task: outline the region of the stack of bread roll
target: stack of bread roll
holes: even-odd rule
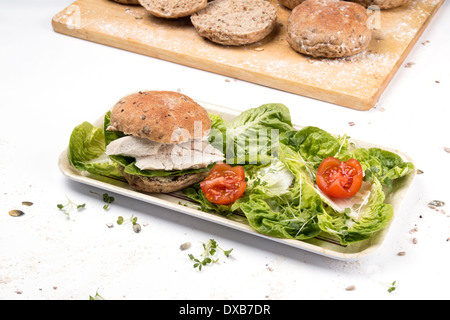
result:
[[[288,19],[286,40],[292,49],[304,55],[321,58],[337,58],[351,56],[366,50],[371,40],[372,31],[369,22],[368,8],[379,10],[391,9],[404,5],[408,0],[279,0],[279,4],[292,11]],[[277,19],[277,9],[269,0],[112,0],[119,3],[140,5],[156,17],[170,19],[189,17],[192,24],[200,36],[220,45],[239,46],[250,44],[260,41],[269,35],[275,27]]]

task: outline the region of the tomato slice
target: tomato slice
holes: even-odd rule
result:
[[[231,204],[241,197],[245,191],[246,187],[245,174],[244,170],[242,166],[237,166],[233,167],[226,164],[221,163],[215,165],[208,176],[199,184],[208,201],[216,204],[225,205]]]
[[[355,159],[351,159],[345,162],[343,162],[333,157],[328,157],[322,161],[318,169],[316,177],[316,182],[319,188],[326,194],[331,197],[343,199],[351,197],[359,191],[362,185],[363,179],[363,171],[359,162]]]

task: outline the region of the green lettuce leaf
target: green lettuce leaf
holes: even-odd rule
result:
[[[211,129],[208,136],[208,140],[211,145],[223,153],[225,153],[226,147],[226,138],[225,140],[226,133],[226,123],[225,121],[220,115],[216,114],[209,113],[209,117],[211,120]]]
[[[406,162],[398,155],[388,151],[377,148],[370,148],[368,149],[360,148],[352,151],[352,156],[359,161],[365,173],[365,181],[369,181],[375,178],[379,180],[384,185],[388,186],[391,191],[393,182],[397,179],[407,175],[414,170],[414,165],[410,162]]]
[[[253,166],[249,165],[245,166],[245,172],[247,179],[247,193],[253,193],[266,194],[272,196],[279,196],[285,193],[289,192],[290,187],[291,187],[295,177],[287,167],[277,158],[272,158],[272,161],[268,165],[258,166]]]
[[[90,173],[109,177],[123,179],[123,175],[118,168],[117,164],[111,161],[105,154],[105,139],[103,129],[95,126],[88,122],[83,122],[72,131],[67,151],[68,155],[68,159],[72,166],[81,171],[86,171]]]
[[[293,129],[289,109],[282,104],[272,103],[263,105],[243,112],[237,117],[227,124],[226,129],[226,162],[229,164],[256,164],[267,163],[269,156],[274,155],[278,149],[279,134]]]
[[[314,188],[300,170],[291,171],[287,165],[279,159],[273,157],[270,163],[259,165],[243,165],[246,173],[247,187],[243,196],[231,205],[217,205],[209,202],[204,195],[198,185],[185,189],[186,195],[200,204],[200,209],[207,212],[215,212],[227,216],[234,214],[244,214],[249,224],[257,231],[262,234],[275,237],[303,240],[318,235],[321,231],[318,225],[317,215],[324,212],[323,203],[319,196],[315,193]],[[281,155],[284,150],[280,150]]]
[[[297,130],[293,130],[283,133],[280,137],[280,141],[284,144],[292,148],[296,152],[302,165],[304,171],[314,182],[318,167],[325,158],[330,157],[334,157],[338,158],[342,161],[350,159],[348,150],[349,140],[348,136],[336,137],[325,131],[319,128],[310,126]]]
[[[214,165],[214,163],[205,168],[197,169],[175,170],[168,171],[162,170],[142,170],[135,165],[135,158],[118,155],[110,155],[109,157],[116,163],[122,166],[124,171],[125,172],[132,175],[137,175],[149,177],[160,177],[177,176],[181,176],[187,174],[191,174],[205,172],[210,171]]]
[[[374,178],[367,193],[362,201],[355,201],[352,207],[347,209],[343,212],[335,211],[331,206],[327,207],[324,214],[318,217],[319,221],[319,227],[324,231],[339,238],[341,244],[346,245],[368,239],[376,232],[386,227],[393,217],[393,209],[391,205],[384,203],[385,197],[381,184],[378,179]]]
[[[377,231],[385,227],[392,218],[393,212],[392,206],[384,203],[386,195],[383,186],[387,186],[387,192],[391,192],[393,183],[398,179],[408,174],[414,170],[413,164],[405,161],[397,154],[378,148],[362,148],[354,149],[347,136],[337,137],[332,135],[321,129],[314,127],[306,127],[300,130],[287,132],[281,135],[281,142],[287,144],[291,151],[289,158],[297,160],[292,164],[291,169],[296,168],[304,172],[309,179],[311,184],[315,186],[316,172],[321,162],[326,158],[332,156],[344,161],[354,157],[360,162],[365,174],[363,187],[356,195],[348,199],[333,199],[325,195],[316,186],[314,189],[316,193],[322,200],[326,209],[326,214],[318,216],[319,226],[324,232],[337,236],[342,244],[349,244],[369,238]]]
[[[288,176],[284,173],[280,163],[291,172],[293,178],[292,182],[287,191],[282,187],[283,192],[276,194],[267,191],[263,189],[263,192],[253,192],[248,196],[248,200],[240,204],[240,209],[246,216],[251,226],[262,234],[282,238],[302,240],[311,238],[317,236],[321,231],[318,222],[318,216],[324,213],[324,208],[322,200],[315,191],[314,187],[304,172],[299,169],[298,162],[299,158],[293,150],[280,143],[279,156],[279,160],[274,161],[275,165],[270,165],[266,168],[262,168],[257,171],[257,176],[261,176],[261,170],[264,175],[272,168],[278,168],[279,173],[272,176],[284,181]],[[285,185],[285,181],[271,182],[272,187],[274,186]],[[251,182],[254,177],[250,175],[249,179]],[[279,187],[274,190],[280,190]]]

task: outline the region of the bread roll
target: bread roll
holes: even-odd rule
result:
[[[298,5],[304,1],[305,0],[279,0],[279,3],[287,8],[292,10],[293,9]]]
[[[216,0],[211,2],[202,10],[192,15],[191,20],[196,30],[201,36],[219,44],[225,45],[236,46],[250,44],[262,40],[271,33],[275,26],[277,18],[276,9],[270,2],[263,0]]]
[[[112,1],[123,4],[138,5],[140,4],[138,0],[112,0]]]
[[[372,32],[368,26],[368,16],[366,8],[358,4],[351,2],[332,0],[307,0],[302,3],[293,9],[288,19],[287,32],[287,41],[293,49],[303,54],[315,57],[333,58],[344,57],[354,55],[363,51],[367,48],[370,42]]]
[[[399,7],[409,2],[409,0],[348,0],[359,4],[360,4],[367,8],[370,6],[376,6],[380,9],[390,9]]]
[[[184,189],[205,179],[208,175],[209,171],[197,173],[188,174],[179,176],[155,177],[150,177],[135,175],[128,174],[123,171],[123,167],[121,167],[123,175],[131,187],[136,190],[149,193],[166,193],[175,192]]]
[[[188,16],[197,11],[205,7],[208,1],[206,0],[139,0],[140,4],[149,12],[156,17],[165,18],[171,19],[184,17]]]
[[[143,91],[129,95],[120,100],[112,109],[110,120],[112,130],[120,131],[128,135],[152,140],[161,143],[181,143],[200,138],[205,138],[209,133],[211,126],[211,121],[206,110],[189,97],[180,93],[169,91]],[[194,137],[200,133],[201,137]]]

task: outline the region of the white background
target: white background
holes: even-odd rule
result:
[[[97,292],[105,299],[438,299],[450,299],[450,227],[449,154],[443,149],[450,146],[450,44],[450,4],[444,3],[406,60],[415,63],[411,68],[400,68],[375,108],[362,112],[322,102],[55,33],[51,26],[51,17],[73,2],[69,0],[0,1],[0,299],[88,299]],[[411,156],[423,174],[418,175],[381,248],[370,256],[356,261],[340,261],[300,250],[118,195],[108,211],[102,209],[101,190],[69,181],[58,169],[58,157],[67,146],[72,129],[83,121],[94,121],[125,94],[144,89],[179,90],[195,99],[243,110],[271,102],[283,103],[290,108],[294,124],[315,125],[334,133],[346,133],[355,138],[398,149]],[[201,244],[211,238],[225,249],[233,248],[232,256],[197,272],[186,254],[201,254]],[[77,203],[86,203],[86,208],[67,217],[55,205],[66,202],[66,196]],[[126,217],[136,216],[143,227],[140,233],[134,233],[130,224],[119,226],[114,223],[119,215]],[[446,213],[428,208],[427,203],[432,200],[444,200]],[[24,210],[25,216],[13,218],[7,214],[13,209]],[[193,244],[188,251],[180,251],[179,246],[187,241]],[[389,284],[395,281],[397,286],[394,292],[388,293]],[[32,207],[23,206],[21,201],[33,201]]]

